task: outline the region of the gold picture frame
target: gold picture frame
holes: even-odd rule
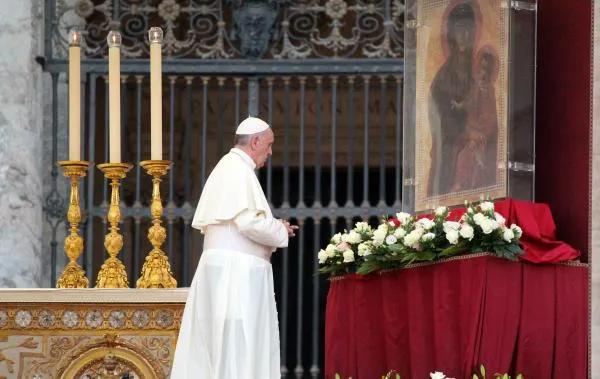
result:
[[[419,0],[416,5],[417,9],[415,65],[416,82],[415,87],[415,211],[425,211],[441,205],[452,206],[484,198],[493,199],[507,197],[506,158],[508,107],[509,21],[510,11],[506,0]]]

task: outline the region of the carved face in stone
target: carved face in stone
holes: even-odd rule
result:
[[[263,55],[268,49],[269,42],[273,35],[274,23],[277,17],[277,10],[264,2],[246,2],[243,6],[234,10],[234,18],[236,27],[237,35],[241,42],[240,44],[242,55],[250,57],[257,58]]]

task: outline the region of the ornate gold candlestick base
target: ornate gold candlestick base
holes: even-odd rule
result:
[[[174,278],[170,268],[170,264],[167,257],[161,248],[166,239],[166,230],[161,224],[161,217],[163,212],[163,208],[160,193],[160,187],[161,177],[165,176],[168,170],[171,166],[171,162],[163,160],[148,160],[140,162],[140,164],[152,178],[153,185],[152,200],[150,209],[152,217],[152,221],[153,225],[149,228],[148,237],[153,247],[152,251],[146,257],[141,273],[141,275],[136,284],[138,288],[177,288],[177,282]]]
[[[83,251],[84,245],[83,239],[78,233],[81,220],[81,215],[79,199],[79,178],[85,177],[88,170],[92,163],[85,161],[60,161],[56,164],[64,169],[64,176],[71,178],[70,201],[67,216],[70,226],[70,234],[65,238],[64,245],[65,252],[69,261],[57,282],[57,288],[89,288],[89,282],[83,269],[78,265],[77,260]]]
[[[104,245],[107,251],[109,256],[102,266],[98,274],[96,284],[96,288],[127,288],[129,284],[124,264],[120,261],[117,257],[123,246],[123,238],[119,231],[118,225],[121,220],[120,200],[119,191],[120,181],[126,177],[126,173],[132,169],[133,165],[125,163],[104,163],[97,166],[111,182],[111,199],[107,217],[108,221],[110,225],[109,232],[105,237]]]

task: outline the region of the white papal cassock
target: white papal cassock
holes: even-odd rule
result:
[[[204,248],[190,288],[183,316],[171,373],[171,379],[280,379],[280,350],[277,314],[270,256],[277,248],[288,246],[288,236],[286,227],[273,217],[270,208],[254,171],[255,165],[252,159],[240,149],[234,148],[221,159],[208,178],[199,201],[192,225],[205,234]]]

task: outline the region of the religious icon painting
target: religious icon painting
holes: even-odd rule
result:
[[[509,9],[505,0],[419,0],[415,2],[416,19],[414,53],[415,58],[414,111],[414,210],[419,212],[443,205],[449,206],[462,204],[465,200],[475,201],[484,197],[492,199],[506,197],[506,154],[507,136]]]

